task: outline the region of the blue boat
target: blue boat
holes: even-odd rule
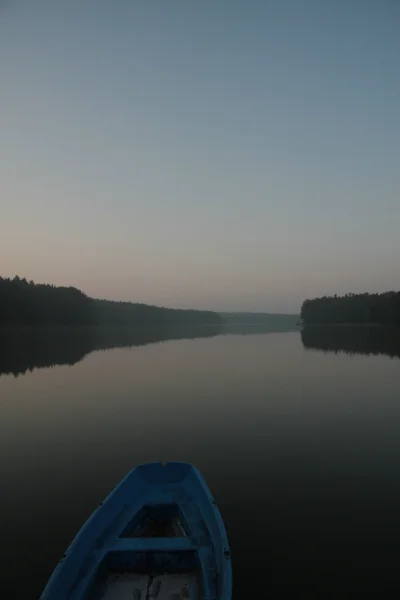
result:
[[[57,566],[41,596],[42,600],[231,600],[232,594],[231,554],[223,520],[208,487],[199,471],[189,463],[171,462],[166,464],[152,463],[139,466],[131,471],[95,511],[82,528]]]

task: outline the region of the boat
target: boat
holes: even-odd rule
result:
[[[42,600],[232,600],[232,578],[231,555],[224,523],[215,500],[199,470],[188,462],[146,463],[133,469],[98,507],[81,529],[56,567],[41,596]]]

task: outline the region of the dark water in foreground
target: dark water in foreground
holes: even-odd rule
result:
[[[400,347],[398,334],[342,332],[298,332],[218,335],[219,331],[187,332],[187,336],[208,336],[154,343],[173,334],[143,332],[139,335],[85,332],[0,334],[0,533],[1,598],[37,599],[55,565],[86,518],[115,485],[135,464],[156,460],[188,460],[199,466],[216,498],[226,524],[233,555],[234,598],[284,598],[290,592],[293,598],[397,598],[400,594]]]

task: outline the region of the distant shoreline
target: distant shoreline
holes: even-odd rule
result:
[[[222,317],[215,311],[174,309],[131,302],[122,302],[91,298],[78,289],[73,287],[55,286],[47,284],[36,284],[23,278],[16,276],[12,279],[7,279],[0,277],[0,326],[10,327],[53,326],[91,327],[106,326],[141,328],[146,325],[150,327],[161,328],[172,326],[222,325]]]
[[[378,294],[363,293],[357,294],[350,293],[343,296],[325,296],[320,298],[308,299],[303,302],[300,315],[302,323],[308,326],[353,327],[363,327],[396,326],[400,325],[400,291],[389,291]]]

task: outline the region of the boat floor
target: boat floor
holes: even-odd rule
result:
[[[201,600],[198,584],[198,574],[194,573],[172,574],[161,574],[155,575],[127,573],[122,574],[110,573],[104,591],[98,600]]]

